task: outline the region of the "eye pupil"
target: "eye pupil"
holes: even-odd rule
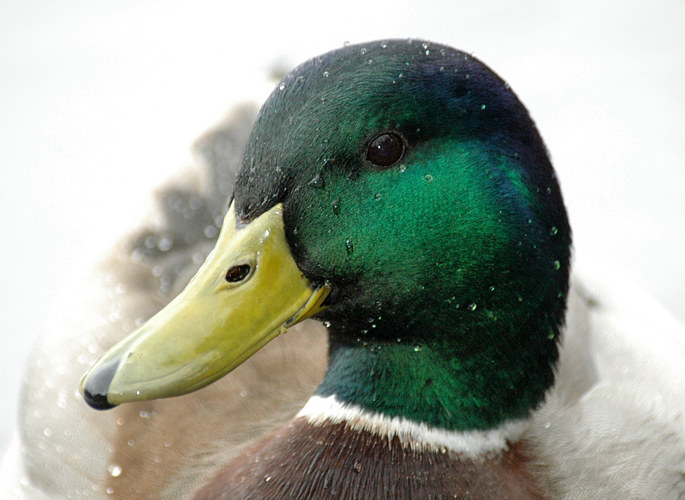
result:
[[[246,264],[234,266],[227,271],[225,278],[227,282],[232,283],[238,282],[243,280],[249,275],[250,271],[250,266]]]
[[[393,165],[399,161],[403,157],[405,149],[404,141],[400,135],[392,132],[388,132],[379,135],[370,142],[367,151],[367,160],[377,166],[386,167]]]

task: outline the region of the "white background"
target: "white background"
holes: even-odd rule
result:
[[[557,168],[574,229],[576,257],[635,280],[685,322],[685,198],[682,193],[685,174],[685,6],[680,0],[603,2],[500,1],[496,2],[378,2],[370,6],[368,0],[345,0],[324,8],[324,2],[246,2],[145,0],[76,0],[48,1],[4,0],[0,6],[0,207],[0,398],[0,449],[5,445],[14,417],[22,372],[51,302],[67,279],[81,271],[137,219],[147,202],[151,189],[189,161],[188,147],[197,136],[224,115],[234,101],[256,96],[262,99],[266,70],[282,58],[290,65],[342,45],[390,37],[421,37],[462,48],[483,60],[509,82],[535,118]]]

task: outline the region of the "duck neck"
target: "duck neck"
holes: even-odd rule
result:
[[[502,428],[508,424],[528,418],[532,408],[539,404],[553,380],[553,359],[549,359],[550,353],[526,349],[525,341],[517,335],[507,336],[518,341],[502,342],[504,335],[499,335],[500,343],[487,343],[467,353],[457,340],[435,338],[416,343],[386,341],[350,343],[339,342],[332,331],[328,373],[315,393],[320,398],[333,398],[342,405],[357,408],[364,413],[384,416],[449,431],[484,431]],[[557,353],[554,344],[552,357]]]

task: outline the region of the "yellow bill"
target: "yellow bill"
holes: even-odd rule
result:
[[[96,409],[108,409],[121,403],[182,395],[210,384],[231,371],[290,326],[319,312],[330,290],[327,285],[313,286],[301,272],[295,263],[285,237],[281,203],[246,225],[238,224],[233,205],[229,209],[216,247],[183,292],[156,315],[129,336],[113,347],[83,376],[80,387],[86,401]]]

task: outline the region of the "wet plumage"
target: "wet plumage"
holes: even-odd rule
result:
[[[82,321],[90,315],[100,322],[70,325],[64,343],[43,348],[28,383],[24,420],[24,482],[37,491],[90,491],[130,496],[232,495],[228,485],[248,479],[257,495],[316,491],[321,472],[312,461],[312,474],[291,475],[276,462],[272,478],[265,460],[311,435],[336,428],[324,413],[304,413],[288,424],[311,394],[360,411],[361,421],[373,414],[399,419],[398,442],[383,440],[382,427],[346,429],[335,448],[324,436],[311,445],[327,458],[344,454],[345,444],[369,431],[367,443],[375,452],[387,442],[407,451],[425,431],[408,431],[415,423],[446,431],[449,438],[494,430],[513,442],[469,452],[462,444],[450,444],[445,455],[455,463],[453,480],[436,485],[418,472],[397,495],[459,493],[470,498],[501,496],[511,486],[523,497],[585,498],[675,496],[683,487],[682,372],[668,358],[684,351],[681,330],[655,306],[636,316],[633,304],[644,299],[625,292],[618,302],[575,279],[567,295],[570,234],[560,193],[546,151],[526,111],[505,83],[478,61],[451,48],[419,42],[393,41],[348,47],[303,64],[283,80],[261,112],[249,139],[246,110],[199,145],[208,175],[194,186],[187,181],[161,195],[163,219],[127,239],[116,260],[105,261],[94,286],[93,301],[80,313],[71,294],[64,311]],[[313,314],[328,324],[331,336],[328,374],[324,377],[326,348],[322,329],[310,321],[279,337],[217,384],[182,398],[126,404],[107,414],[91,413],[73,395],[75,365],[82,368],[179,291],[209,250],[228,197],[234,201],[226,223],[236,234],[277,210],[293,260],[313,290],[329,289],[321,309],[312,308]],[[333,476],[329,485],[345,497],[360,498],[371,492],[362,488],[380,472],[341,459],[337,469],[322,459]],[[110,396],[108,386],[118,375],[102,371],[105,382],[84,387],[94,405],[104,407],[135,399],[135,385],[127,377]],[[43,397],[60,400],[71,421],[39,412]],[[368,151],[382,137],[386,144],[403,143],[399,157],[391,146],[387,161]],[[123,373],[137,345],[122,346],[115,373]],[[73,467],[52,475],[43,473],[61,457],[70,459]],[[659,329],[651,343],[635,333],[654,326]],[[493,465],[503,457],[514,456],[511,468],[498,469]],[[48,387],[46,373],[54,371],[65,377]],[[399,468],[408,466],[395,456],[388,464]],[[416,445],[427,461],[435,452]],[[564,340],[557,365],[559,332]],[[68,472],[83,469],[83,478]],[[168,389],[155,385],[155,395]]]

